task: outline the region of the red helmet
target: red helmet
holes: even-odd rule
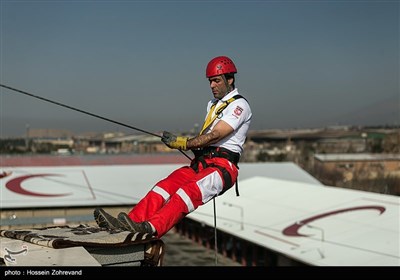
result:
[[[233,61],[229,58],[225,56],[220,56],[213,58],[208,64],[206,70],[206,77],[208,78],[214,76],[226,74],[231,73],[237,73],[237,70]]]

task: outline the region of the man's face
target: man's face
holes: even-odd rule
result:
[[[220,76],[214,76],[209,78],[210,86],[210,87],[215,98],[220,99],[222,99],[228,92],[229,91],[222,75],[218,75]],[[228,83],[231,84],[233,79],[228,79]]]

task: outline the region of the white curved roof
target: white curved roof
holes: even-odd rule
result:
[[[400,201],[399,197],[361,191],[322,186],[317,188],[311,184],[263,177],[254,177],[240,182],[240,196],[236,197],[234,190],[229,190],[222,196],[216,198],[217,228],[228,233],[251,242],[278,252],[305,263],[318,266],[400,266]],[[188,217],[211,226],[214,226],[213,207],[212,201],[191,213]]]
[[[217,227],[226,232],[311,265],[324,266],[400,266],[400,197],[324,186],[293,163],[264,163],[250,164],[242,163],[240,167],[239,184],[240,197],[236,197],[234,187],[215,200],[217,212]],[[1,209],[75,207],[83,206],[130,205],[137,203],[157,181],[166,176],[182,164],[153,164],[147,165],[62,166],[22,167],[0,167],[0,172],[12,172],[0,180],[1,194]],[[214,226],[213,201],[192,212],[187,217],[211,226]]]

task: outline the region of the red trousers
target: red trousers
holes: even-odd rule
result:
[[[238,174],[238,170],[236,166],[226,159],[217,157],[206,160],[207,165],[212,164],[225,168],[231,176],[231,181],[232,185],[226,187],[223,175],[220,169],[214,166],[204,168],[200,163],[197,174],[191,167],[187,166],[182,167],[174,171],[167,177],[156,184],[139,202],[128,214],[133,221],[138,222],[149,221],[155,228],[157,232],[157,237],[159,238],[169,231],[172,227],[188,214],[209,201],[214,197],[233,186],[236,182]]]

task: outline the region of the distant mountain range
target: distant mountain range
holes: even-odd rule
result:
[[[400,96],[394,96],[392,97],[361,108],[355,111],[340,115],[334,121],[334,123],[348,125],[372,126],[379,125],[400,125]]]

